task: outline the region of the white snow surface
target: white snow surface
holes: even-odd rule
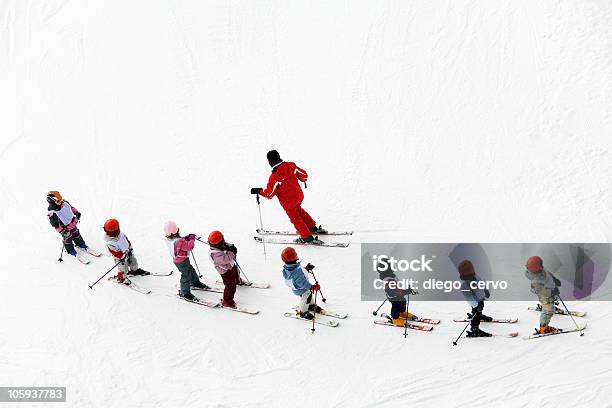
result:
[[[609,242],[612,237],[612,151],[612,3],[605,1],[133,1],[1,0],[0,9],[0,214],[2,259],[0,281],[0,386],[68,386],[68,407],[536,407],[612,406],[612,306],[606,302],[573,302],[571,307],[589,312],[585,336],[567,335],[531,341],[503,338],[452,341],[463,325],[450,321],[468,310],[465,302],[413,303],[414,313],[444,320],[430,334],[372,325],[375,302],[360,302],[360,242]],[[174,219],[183,231],[206,235],[217,228],[239,247],[239,260],[251,281],[272,283],[270,290],[237,289],[238,302],[262,310],[258,317],[208,309],[173,299],[179,277],[133,279],[154,291],[147,297],[104,280],[91,291],[87,287],[113,264],[107,256],[84,266],[70,258],[59,264],[60,238],[47,222],[44,194],[56,188],[83,213],[80,229],[89,245],[103,250],[101,224],[115,216],[131,240],[142,268],[162,273],[173,268],[163,241],[163,222]],[[298,300],[282,282],[280,246],[268,246],[267,258],[252,237],[259,224],[257,205],[248,190],[267,181],[266,151],[273,148],[311,173],[304,206],[325,228],[355,230],[349,249],[298,248],[302,261],[314,263],[330,308],[351,314],[338,328],[318,327],[314,336],[305,323],[281,317]],[[526,311],[527,302],[489,302],[486,311],[492,316],[520,318],[518,325],[487,325],[495,334],[516,330],[526,336],[538,322],[538,314]],[[262,203],[265,227],[286,229],[291,227],[277,202]],[[202,245],[194,251],[206,283],[219,279]],[[570,318],[554,316],[553,325],[571,326]]]

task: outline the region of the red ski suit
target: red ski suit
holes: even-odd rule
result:
[[[294,162],[282,162],[273,168],[266,187],[259,194],[269,199],[277,196],[281,205],[287,214],[290,220],[295,227],[300,237],[305,238],[311,235],[310,229],[316,227],[316,223],[312,218],[301,206],[304,196],[303,192],[298,181],[306,182],[308,176],[306,171],[300,168]]]

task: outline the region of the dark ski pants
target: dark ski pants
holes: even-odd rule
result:
[[[180,290],[182,295],[184,296],[191,293],[190,287],[198,285],[200,282],[199,278],[195,270],[191,264],[188,258],[183,261],[175,264],[177,268],[181,273],[180,286]]]
[[[398,319],[400,315],[401,312],[405,312],[406,310],[406,301],[398,301],[390,300],[391,306],[391,317],[394,319]]]
[[[479,328],[482,316],[482,311],[484,308],[484,301],[480,301],[477,306],[472,308],[472,315],[473,317],[470,325],[472,329]]]
[[[88,248],[82,237],[78,228],[74,228],[76,229],[71,230],[69,235],[63,238],[63,243],[65,248],[68,253],[72,255],[76,255],[75,244],[80,248],[84,249]]]
[[[230,304],[234,303],[234,297],[236,290],[237,285],[239,281],[239,272],[236,266],[232,268],[225,273],[221,275],[223,282],[225,286],[223,294],[223,302]]]

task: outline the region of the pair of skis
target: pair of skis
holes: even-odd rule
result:
[[[108,280],[116,283],[123,286],[140,293],[145,294],[150,294],[151,290],[147,288],[141,287],[140,285],[136,284],[129,278],[137,276],[170,276],[174,272],[170,271],[169,273],[153,273],[146,271],[143,273],[134,275],[128,272],[127,277],[129,283],[123,282],[119,282],[117,275],[112,276],[108,278]]]
[[[567,311],[555,306],[555,314],[564,315],[571,315],[577,317],[584,317],[586,316],[586,312],[576,311]],[[537,311],[541,312],[542,308],[541,304],[537,304],[537,306],[533,307],[528,307],[528,310]]]
[[[87,256],[85,255],[86,253],[95,257],[101,257],[102,253],[88,246],[86,249],[81,249],[83,248],[76,247],[76,259],[83,264],[88,265],[91,261],[91,259]]]
[[[210,307],[220,307],[225,309],[243,313],[250,314],[254,315],[259,313],[259,310],[251,309],[240,306],[231,307],[227,306],[223,306],[222,302],[214,302],[206,300],[199,299],[196,301],[191,301],[184,298],[179,295],[176,296],[184,300]],[[268,289],[271,285],[267,283],[254,283],[250,282],[239,286],[241,287],[257,289]],[[223,293],[224,289],[223,288],[215,287],[199,288],[201,287],[191,287],[192,290],[213,292],[214,293]],[[216,283],[220,284],[224,283],[221,281],[216,281]]]
[[[339,327],[339,322],[335,320],[321,319],[320,316],[325,316],[330,318],[339,319],[346,319],[349,315],[346,313],[335,312],[330,310],[322,309],[316,313],[314,320],[315,324],[322,325],[330,327]],[[297,306],[294,306],[291,312],[285,312],[284,316],[288,318],[292,318],[304,321],[310,323],[314,322],[312,319],[307,319],[299,316]]]
[[[282,237],[286,236],[297,235],[297,232],[287,231],[278,231],[257,229],[256,231],[259,236],[254,236],[255,241],[264,244],[298,245],[322,246],[327,247],[347,248],[350,244],[345,242],[337,243],[332,243],[320,241],[317,243],[311,243],[299,242],[298,240],[287,238],[267,238],[270,237]],[[343,236],[352,235],[354,231],[348,231],[338,232],[332,231],[319,235],[334,236]]]
[[[436,325],[440,323],[440,319],[414,317],[416,318],[409,320],[400,326],[398,326],[393,324],[391,316],[385,313],[381,313],[381,319],[375,319],[374,322],[376,324],[389,326],[401,328],[405,328],[405,323],[409,329],[420,331],[433,331],[433,326],[431,325]],[[407,319],[401,319],[404,321]],[[417,324],[422,323],[424,324]]]
[[[225,306],[224,307],[221,301],[212,301],[204,299],[198,298],[197,297],[191,300],[184,297],[177,293],[174,297],[188,302],[197,304],[211,308],[219,308],[232,311],[253,315],[259,314],[259,310],[246,308],[245,307],[237,306],[233,307]]]

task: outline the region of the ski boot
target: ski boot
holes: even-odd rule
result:
[[[483,322],[490,322],[494,319],[492,317],[482,314],[481,315],[481,319],[479,319]]]
[[[129,286],[131,283],[131,282],[126,275],[125,277],[123,272],[119,272],[117,276],[117,280],[118,282]]]
[[[139,268],[138,269],[130,271],[129,274],[130,275],[134,276],[143,275],[149,275],[150,273],[150,272],[143,270]]]
[[[324,244],[323,243],[318,237],[314,237],[311,235],[307,236],[309,237],[304,238],[300,237],[295,240],[296,243],[301,244],[320,245]]]
[[[233,301],[226,301],[222,299],[221,300],[222,306],[228,308],[235,308],[237,307],[235,302]]]
[[[192,294],[190,293],[186,294],[182,294],[179,290],[178,295],[181,297],[187,300],[191,301],[195,301],[196,302],[200,300]]]
[[[203,290],[207,290],[211,288],[207,285],[199,281],[198,283],[190,285],[194,288],[202,289]]]
[[[328,232],[328,231],[324,229],[321,225],[317,226],[316,225],[309,229],[312,234],[327,234]]]
[[[309,320],[313,320],[314,319],[314,315],[309,311],[303,312],[304,313],[297,311],[297,315],[301,318]]]
[[[314,311],[317,313],[320,313],[324,310],[319,306],[317,305],[315,310],[315,305],[309,305],[308,310],[310,311]]]
[[[473,327],[472,326],[471,331],[467,331],[467,337],[490,337],[493,335],[492,334],[481,330],[479,327]]]
[[[413,320],[418,320],[418,317],[413,314],[409,312],[407,312],[403,311],[405,312],[400,312],[399,318],[401,319],[410,320],[415,321]]]
[[[536,334],[545,334],[554,333],[560,331],[560,329],[558,329],[552,326],[548,325],[541,325],[539,331],[537,328],[536,330]]]

